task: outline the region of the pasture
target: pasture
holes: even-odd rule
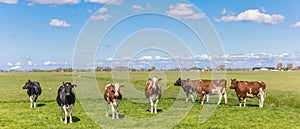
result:
[[[228,104],[224,106],[224,101],[218,105],[211,116],[207,119],[205,123],[199,123],[199,117],[203,108],[197,96],[196,103],[189,102],[185,103],[185,97],[177,98],[178,94],[183,92],[181,88],[172,85],[180,76],[180,72],[164,72],[166,79],[163,87],[164,91],[157,107],[159,112],[156,114],[147,113],[148,105],[147,101],[144,96],[140,96],[141,101],[145,103],[138,103],[126,98],[126,92],[123,93],[123,100],[120,106],[119,111],[124,117],[118,120],[112,120],[121,123],[128,118],[150,118],[161,115],[169,110],[176,101],[183,105],[190,105],[191,108],[184,118],[176,125],[172,128],[300,128],[300,103],[299,99],[300,91],[300,71],[276,72],[261,72],[243,71],[231,72],[226,72],[228,100]],[[55,101],[58,87],[64,82],[69,81],[73,82],[72,73],[44,72],[40,73],[0,73],[0,128],[92,128],[102,128],[97,125],[97,120],[91,119],[93,114],[86,114],[86,110],[82,104],[84,103],[77,99],[73,111],[73,124],[63,124],[59,118],[59,112],[60,108]],[[235,78],[239,80],[246,80],[250,81],[263,80],[267,85],[267,95],[263,109],[258,107],[258,98],[247,99],[247,107],[238,107],[238,100],[234,91],[229,88],[231,78]],[[40,82],[43,92],[38,101],[38,107],[34,109],[29,109],[30,103],[26,91],[22,89],[27,79],[35,80]],[[148,72],[130,72],[130,82],[134,85],[137,90],[143,91],[149,74]],[[106,84],[112,82],[111,72],[95,73],[98,86],[102,91]],[[211,72],[199,72],[200,78],[211,79]],[[174,119],[166,117],[160,124],[163,125],[169,121],[173,121]],[[85,87],[84,85],[78,85],[78,89],[74,89],[76,94],[80,88]],[[105,107],[105,103],[100,103],[94,106],[102,106],[103,110]],[[126,122],[118,126],[122,127],[126,127]],[[106,117],[104,112],[101,117]],[[93,78],[83,76],[81,78]],[[104,94],[101,92],[100,97]],[[167,125],[160,128],[168,127]],[[109,120],[112,118],[104,118]],[[175,114],[178,112],[171,112]]]

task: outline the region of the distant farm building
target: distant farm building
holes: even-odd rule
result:
[[[278,70],[274,67],[255,67],[251,69],[254,71],[273,71]]]

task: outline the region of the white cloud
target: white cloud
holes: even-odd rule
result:
[[[16,62],[15,66],[21,66],[21,63],[20,62]]]
[[[220,13],[221,14],[226,14],[227,12],[228,11],[224,8]]]
[[[101,20],[105,21],[109,19],[110,17],[111,19],[111,16],[107,14],[103,15],[99,15],[90,17],[93,19],[91,20]]]
[[[49,23],[50,26],[63,27],[70,27],[71,25],[65,21],[64,20],[52,19]]]
[[[20,66],[15,66],[10,69],[19,69],[23,67]]]
[[[133,5],[132,8],[134,12],[139,12],[143,11],[144,8],[142,6],[138,5]]]
[[[56,65],[57,63],[58,62],[50,61],[46,61],[42,64],[47,65]]]
[[[85,0],[85,2],[90,2],[104,4],[109,4],[120,5],[121,4],[123,0]]]
[[[152,56],[143,56],[138,59],[139,60],[141,61],[142,60],[152,60]]]
[[[261,11],[265,10],[264,8],[262,9],[253,9],[244,11],[237,15],[238,16],[232,15],[224,16],[218,19],[215,19],[215,21],[220,22],[232,22],[236,21],[249,22],[253,22],[263,24],[275,24],[282,23],[284,21],[285,17],[283,15],[279,14],[268,14]]]
[[[296,22],[295,24],[289,26],[291,27],[295,27],[300,28],[300,22]]]
[[[75,4],[80,3],[80,0],[27,0],[31,3],[40,4],[60,4],[58,5],[65,4]]]
[[[0,3],[13,4],[17,4],[18,2],[18,0],[0,0]]]
[[[170,9],[171,10],[167,11],[167,15],[173,17],[177,18],[190,19],[202,19],[206,16],[205,15],[204,13],[195,13],[192,8],[193,6],[192,4],[178,3],[180,4],[174,5],[176,6],[172,5],[169,7]]]
[[[93,13],[93,10],[89,9],[86,11],[90,14]]]
[[[13,66],[13,64],[9,62],[8,61],[7,66]]]
[[[104,7],[104,8],[99,9],[98,12],[99,13],[103,13],[108,12],[108,9]]]

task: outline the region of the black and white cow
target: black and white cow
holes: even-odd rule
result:
[[[72,93],[72,88],[77,87],[76,85],[72,85],[71,82],[68,82],[64,83],[63,81],[63,85],[59,87],[58,92],[57,98],[56,99],[57,103],[60,107],[60,120],[63,121],[62,114],[62,110],[63,110],[65,115],[64,124],[67,124],[67,121],[68,109],[70,109],[69,114],[70,119],[70,123],[72,123],[72,113],[73,107],[75,103],[75,95],[73,91]]]
[[[35,81],[28,80],[23,87],[23,89],[27,89],[27,93],[30,99],[30,108],[38,106],[37,105],[38,96],[40,96],[42,92],[42,90],[40,86],[40,83]]]

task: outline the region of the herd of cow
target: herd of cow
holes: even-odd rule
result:
[[[185,80],[179,78],[174,84],[174,86],[181,86],[186,95],[186,103],[190,96],[193,102],[195,102],[193,95],[195,92],[200,98],[201,104],[205,104],[204,103],[205,96],[208,103],[209,99],[209,95],[214,94],[218,95],[218,100],[217,104],[221,103],[223,97],[227,105],[227,95],[226,90],[227,80],[223,79],[217,80],[203,80],[205,79],[193,80],[189,79]],[[259,97],[259,107],[263,107],[263,105],[266,93],[266,84],[261,81],[247,82],[249,81],[239,81],[235,79],[231,79],[230,89],[234,89],[239,100],[239,107],[246,106],[246,97]],[[72,88],[77,87],[76,85],[72,85],[70,82],[63,83],[58,89],[58,93],[56,99],[57,103],[60,107],[60,120],[63,121],[62,112],[64,110],[64,123],[67,124],[67,119],[68,113],[70,118],[70,123],[72,123],[72,110],[74,106],[75,100],[75,95],[73,91],[72,93]],[[108,109],[110,104],[112,112],[112,119],[119,119],[118,110],[122,97],[121,90],[124,86],[117,83],[112,83],[105,86],[104,98],[106,101],[106,117],[108,117]],[[159,82],[163,79],[159,78],[153,77],[147,80],[145,90],[145,96],[148,100],[150,109],[148,110],[152,113],[157,113],[157,105],[162,94],[161,89]],[[42,92],[39,82],[33,81],[28,80],[23,87],[23,89],[27,89],[27,93],[30,99],[30,108],[37,106],[37,101],[38,97]],[[69,108],[69,113],[67,112]]]

